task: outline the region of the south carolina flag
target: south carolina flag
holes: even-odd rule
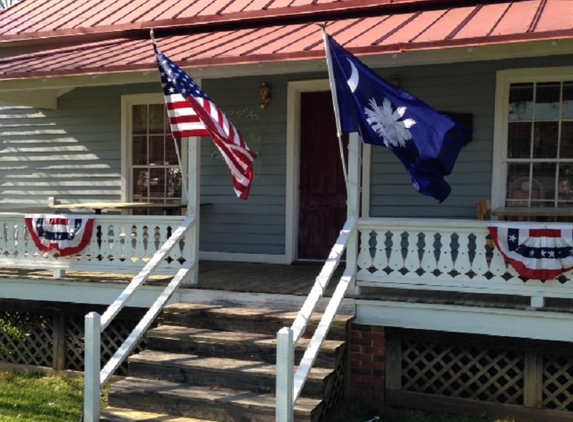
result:
[[[551,228],[537,228],[530,225],[508,224],[497,224],[489,226],[490,233],[497,248],[505,258],[522,277],[530,279],[551,280],[573,268],[573,229],[569,226],[555,226]]]

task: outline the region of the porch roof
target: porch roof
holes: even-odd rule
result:
[[[358,56],[393,54],[408,51],[414,51],[573,38],[573,2],[558,0],[525,0],[466,5],[453,8],[444,6],[431,9],[380,13],[375,16],[364,16],[335,20],[327,30],[339,43]],[[255,25],[219,27],[208,25],[201,28],[189,26],[184,32],[172,32],[174,27],[161,29],[160,20],[155,20],[156,36],[165,38],[158,40],[159,48],[182,67],[207,67],[323,59],[324,51],[320,30],[316,24],[324,20],[322,14],[307,22],[276,24],[268,26]],[[57,46],[37,52],[0,59],[0,79],[47,78],[51,77],[141,71],[155,71],[156,67],[147,29],[139,22],[140,31],[122,33],[109,39],[97,40],[69,46]],[[41,13],[35,13],[28,26],[21,22],[4,28],[0,17],[0,25],[3,29],[0,40],[8,41],[14,35],[34,32],[40,35],[42,26],[37,20]],[[73,1],[69,0],[57,12],[48,7],[41,8],[45,13],[62,14]],[[70,18],[57,27],[72,29],[74,19]],[[255,7],[263,8],[256,0],[245,4],[244,10]],[[228,3],[230,11],[239,7],[239,0]],[[23,1],[21,9],[35,5],[35,1]],[[103,17],[94,26],[104,25],[106,21]],[[340,3],[358,5],[356,1],[348,0]],[[48,28],[56,24],[54,20],[44,24]],[[136,12],[124,10],[126,18]],[[270,1],[270,5],[279,5],[278,1]],[[332,4],[330,0],[319,4]],[[412,2],[422,4],[422,0]],[[164,16],[158,11],[156,16]],[[367,1],[359,4],[371,4]]]

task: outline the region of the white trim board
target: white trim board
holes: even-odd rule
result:
[[[0,292],[0,299],[7,299],[63,302],[108,305],[114,301],[123,291],[128,284],[110,283],[100,283],[56,280],[27,280],[17,279],[15,280],[2,280]],[[140,287],[129,301],[126,306],[133,307],[149,308],[163,291],[165,286],[152,286],[146,285]],[[178,303],[180,299],[180,291],[176,291],[171,298],[168,303]]]
[[[570,341],[573,336],[573,314],[530,310],[517,310],[490,308],[397,302],[377,301],[356,299],[356,318],[353,322],[357,324],[452,332],[557,341]]]
[[[279,255],[263,254],[230,253],[224,252],[213,252],[199,251],[199,259],[202,260],[214,261],[237,262],[259,263],[278,264],[289,264],[292,262],[283,254]]]

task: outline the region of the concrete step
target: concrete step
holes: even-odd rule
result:
[[[172,325],[230,331],[244,331],[254,333],[270,334],[274,336],[282,327],[291,326],[298,312],[265,307],[245,307],[229,306],[218,304],[191,304],[179,303],[167,307],[163,312],[159,321],[160,325]],[[328,334],[328,339],[346,340],[346,326],[352,319],[353,315],[336,315]],[[305,333],[306,338],[312,336],[322,316],[322,313],[316,313],[311,318]]]
[[[276,363],[276,337],[267,334],[253,333],[238,331],[225,331],[179,326],[161,326],[147,331],[148,349],[162,351],[194,354],[212,357],[222,357],[236,359],[262,361],[270,363]],[[345,342],[337,340],[325,340],[315,364],[316,367],[334,368],[335,363],[339,360],[344,352]],[[295,351],[295,362],[297,365],[308,346],[310,340],[303,338],[298,342]]]
[[[218,388],[193,386],[160,380],[153,380],[129,377],[115,383],[111,387],[109,398],[110,406],[129,409],[137,409],[144,412],[163,413],[180,417],[205,419],[220,422],[274,422],[276,415],[275,395],[253,393],[249,391]],[[321,411],[322,401],[316,399],[301,397],[297,401],[294,411],[296,422],[318,422]]]
[[[200,386],[248,390],[253,392],[274,394],[276,389],[276,365],[263,362],[214,357],[206,357],[194,355],[147,350],[129,358],[129,368],[130,376],[151,379],[160,379],[168,381]],[[323,398],[324,392],[336,375],[332,369],[314,367],[311,371],[301,394],[306,397]]]

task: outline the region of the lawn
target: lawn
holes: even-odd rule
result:
[[[63,377],[39,373],[11,374],[6,373],[0,373],[0,422],[78,422],[81,416],[83,400],[83,378],[78,376]],[[508,420],[496,420],[460,415],[371,407],[353,400],[349,405],[341,409],[326,422],[366,422],[378,416],[380,418],[372,422],[512,422]],[[106,404],[105,390],[102,399],[102,408]]]
[[[14,421],[23,422],[78,422],[81,418],[83,399],[83,378],[76,376],[64,377],[35,373],[18,374],[0,373],[0,422]]]

